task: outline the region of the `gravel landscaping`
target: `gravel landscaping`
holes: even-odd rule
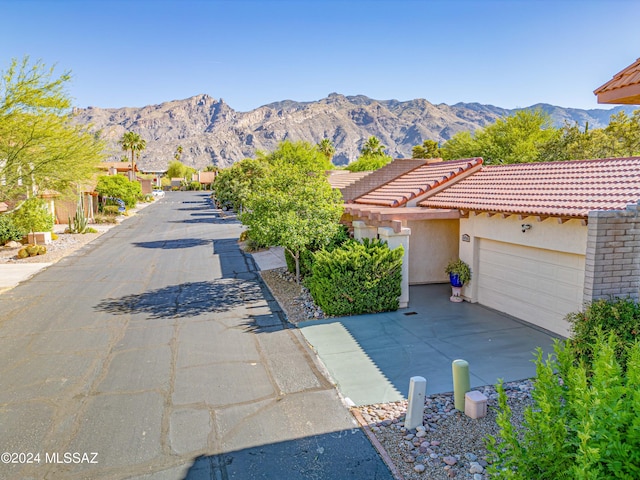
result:
[[[497,394],[493,385],[473,389],[480,390],[488,399],[487,415],[479,419],[472,419],[454,409],[453,393],[445,393],[428,396],[425,400],[424,425],[416,430],[406,430],[403,424],[407,406],[407,401],[358,407],[354,407],[353,413],[361,422],[368,433],[374,437],[383,449],[382,456],[390,459],[397,478],[435,480],[455,478],[462,479],[484,480],[488,478],[485,472],[488,460],[484,440],[487,435],[495,435],[498,431],[496,419]],[[295,283],[295,278],[283,268],[259,272],[291,323],[296,324],[302,321],[324,318],[322,311],[315,305],[306,288]],[[513,423],[516,427],[521,424],[525,407],[531,404],[532,383],[529,379],[518,382],[505,383],[505,388],[513,414]]]

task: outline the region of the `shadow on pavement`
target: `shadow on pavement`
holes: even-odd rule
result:
[[[176,220],[170,221],[167,223],[197,224],[199,223],[220,224],[229,223],[229,220],[220,217],[215,214],[210,214],[212,215],[203,216],[195,218],[191,218],[182,220]]]
[[[225,311],[242,306],[249,302],[256,302],[262,300],[262,291],[258,283],[239,279],[228,279],[207,282],[196,282],[170,286],[137,294],[127,295],[119,298],[105,299],[95,306],[95,310],[116,315],[146,313],[151,319],[170,318],[180,318]]]
[[[308,479],[339,480],[349,479],[392,480],[393,476],[378,454],[372,454],[372,446],[362,431],[357,428],[253,447],[221,454],[196,457],[183,480],[226,479],[248,480],[260,478],[298,480]]]
[[[185,238],[187,239],[164,240],[141,242],[134,242],[133,245],[140,248],[159,249],[178,249],[195,247],[210,244],[210,240],[195,238]]]

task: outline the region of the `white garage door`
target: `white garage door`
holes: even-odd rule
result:
[[[583,300],[585,256],[523,246],[483,239],[479,240],[478,290],[478,302],[482,304],[539,326],[564,336],[569,336],[569,324],[563,319],[567,314],[581,309]]]

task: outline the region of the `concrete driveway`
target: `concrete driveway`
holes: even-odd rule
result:
[[[395,312],[373,314],[305,322],[298,325],[303,334],[326,366],[341,393],[358,406],[400,400],[408,394],[409,380],[413,375],[427,378],[427,394],[452,392],[451,364],[456,358],[469,361],[472,387],[494,384],[501,378],[509,382],[535,376],[534,351],[539,346],[547,353],[552,352],[554,334],[477,304],[449,302],[450,287],[446,285],[411,286],[409,307]]]

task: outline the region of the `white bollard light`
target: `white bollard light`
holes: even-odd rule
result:
[[[414,429],[418,426],[423,425],[424,410],[424,406],[426,390],[426,378],[419,376],[415,376],[410,378],[407,413],[406,415],[404,424],[406,429]]]

